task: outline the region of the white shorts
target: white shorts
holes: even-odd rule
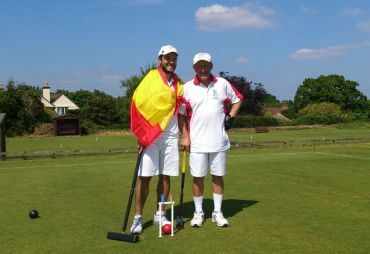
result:
[[[197,153],[191,152],[190,155],[189,161],[191,173],[192,176],[197,177],[203,177],[207,175],[207,170],[209,165],[211,175],[220,176],[224,176],[226,173],[226,151],[220,151],[222,152],[206,153]]]
[[[146,177],[158,175],[179,176],[179,161],[178,142],[178,138],[171,138],[160,136],[151,144],[144,150],[138,173],[139,176],[146,176]]]

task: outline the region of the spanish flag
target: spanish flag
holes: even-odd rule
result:
[[[177,114],[179,106],[179,97],[183,95],[183,83],[178,79],[176,75],[173,76],[174,82],[174,91],[169,87],[165,76],[160,66],[158,69],[150,71],[144,78],[136,89],[133,96],[130,112],[131,116],[131,129],[134,134],[142,145],[146,147],[152,143],[163,131],[169,124],[173,116]]]

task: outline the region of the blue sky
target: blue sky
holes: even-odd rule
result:
[[[72,91],[83,89],[91,90],[98,89],[115,96],[122,95],[124,91],[120,87],[120,80],[139,73],[140,68],[157,61],[157,52],[162,45],[171,44],[177,48],[180,55],[176,72],[185,82],[193,78],[192,59],[195,53],[207,52],[212,55],[214,62],[214,75],[221,71],[227,71],[231,75],[241,75],[254,82],[261,82],[268,92],[280,99],[293,99],[297,88],[307,78],[315,78],[320,75],[339,74],[360,84],[359,89],[370,99],[370,1],[360,0],[345,1],[341,0],[313,0],[307,1],[291,0],[241,1],[236,0],[222,1],[188,0],[55,0],[15,0],[0,2],[0,82],[6,84],[9,79],[41,87],[47,79],[53,90],[64,89]]]

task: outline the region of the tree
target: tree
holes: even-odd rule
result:
[[[265,101],[266,107],[279,107],[281,106],[281,102],[276,98],[277,97],[268,93],[266,96],[266,100]]]
[[[145,67],[145,69],[141,67],[140,68],[140,74],[138,75],[134,75],[127,79],[123,80],[121,80],[121,87],[125,89],[126,89],[125,97],[127,97],[131,99],[135,90],[147,73],[149,73],[149,71],[157,68],[158,67],[157,64],[152,63],[150,66],[150,64]]]
[[[367,110],[367,97],[356,89],[359,85],[356,81],[345,80],[344,76],[336,75],[332,75],[324,76],[322,75],[315,79],[311,78],[305,79],[302,85],[298,87],[294,100],[294,103],[296,112],[310,104],[324,102],[330,102],[339,105],[344,111],[363,112]]]
[[[30,86],[24,83],[15,84],[11,79],[8,83],[6,90],[0,93],[0,112],[5,112],[7,115],[7,120],[6,124],[7,128],[7,135],[12,136],[17,135],[21,135],[25,133],[32,133],[39,122],[45,122],[50,121],[50,117],[44,109],[44,107],[40,100],[41,96],[41,89]]]
[[[118,108],[117,99],[98,90],[94,90],[93,96],[85,103],[81,109],[80,114],[81,118],[85,121],[89,121],[97,125],[106,127],[114,124],[118,124],[122,123],[121,119],[118,112],[119,112]]]
[[[130,124],[130,107],[133,94],[135,90],[138,86],[142,80],[149,72],[150,71],[154,69],[157,69],[157,64],[151,63],[153,64],[149,64],[144,68],[140,67],[140,74],[131,76],[130,78],[123,80],[121,80],[121,87],[125,89],[126,90],[125,95],[125,96],[118,98],[119,115],[122,120],[123,124],[123,126],[129,128]]]
[[[245,77],[241,76],[227,76],[224,72],[220,72],[220,76],[224,78],[230,82],[244,97],[242,105],[239,112],[240,114],[244,114],[263,115],[263,110],[266,98],[267,98],[267,93],[262,84],[263,83],[254,83],[247,81]]]
[[[117,100],[118,109],[118,113],[120,118],[122,121],[122,127],[125,128],[130,128],[130,112],[131,98],[125,97],[119,97]]]

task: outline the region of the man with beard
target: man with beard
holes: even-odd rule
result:
[[[172,45],[165,45],[160,50],[158,54],[158,61],[159,67],[155,70],[151,70],[144,78],[134,92],[131,108],[131,129],[137,138],[139,143],[140,149],[144,149],[139,169],[135,195],[135,215],[131,229],[131,234],[142,234],[143,211],[144,205],[149,193],[149,185],[152,177],[158,175],[159,177],[157,185],[157,201],[161,202],[161,194],[166,201],[170,190],[170,176],[178,176],[179,172],[179,156],[178,152],[179,126],[177,114],[179,105],[179,97],[181,97],[183,92],[183,84],[174,72],[176,68],[178,55],[177,51]],[[153,223],[158,225],[161,220],[163,225],[170,223],[166,217],[164,212],[159,212],[159,208],[156,203],[157,210],[154,215]]]

